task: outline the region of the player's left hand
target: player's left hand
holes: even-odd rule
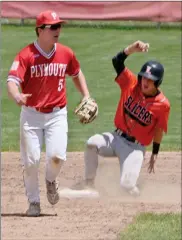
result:
[[[149,173],[153,173],[151,172],[155,173],[154,166],[157,159],[157,155],[156,154],[152,154],[149,162],[148,171]]]
[[[90,123],[97,117],[98,113],[98,106],[96,102],[93,98],[89,97],[84,97],[75,110],[75,114],[78,116],[80,123],[85,124]]]
[[[148,52],[149,48],[149,43],[146,43],[142,41],[139,40],[135,42],[134,43],[129,45],[129,46],[124,49],[126,50],[124,50],[127,55],[134,54],[132,53],[139,52]]]

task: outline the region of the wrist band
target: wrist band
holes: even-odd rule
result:
[[[153,147],[152,154],[158,154],[160,148],[160,144],[155,142],[153,142]]]

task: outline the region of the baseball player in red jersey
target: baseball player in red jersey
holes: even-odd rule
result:
[[[125,59],[130,55],[136,52],[147,52],[149,48],[149,44],[141,41],[137,41],[127,47],[121,52],[118,53],[112,60],[112,62],[117,74],[115,80],[121,89],[121,93],[114,121],[116,129],[112,132],[108,132],[101,134],[97,134],[89,138],[86,144],[86,148],[84,156],[85,164],[85,181],[86,189],[81,192],[65,189],[62,195],[73,197],[78,194],[85,196],[84,192],[94,196],[99,196],[93,187],[98,165],[98,156],[111,157],[116,156],[119,158],[121,175],[120,180],[120,186],[133,195],[139,195],[139,190],[137,186],[137,182],[143,162],[145,150],[145,147],[152,143],[153,145],[153,149],[148,168],[149,173],[154,172],[154,166],[159,152],[160,144],[162,140],[163,132],[167,132],[168,118],[170,110],[170,105],[168,100],[159,88],[159,86],[162,82],[164,71],[163,65],[156,61],[149,61],[144,64],[139,73],[136,77],[124,64]]]
[[[19,52],[15,58],[8,75],[7,85],[9,96],[21,107],[20,126],[20,144],[21,158],[24,169],[24,182],[27,196],[29,203],[29,207],[27,211],[27,216],[39,216],[41,211],[40,206],[40,200],[38,182],[38,167],[40,159],[41,149],[44,142],[46,146],[46,174],[45,178],[47,190],[47,197],[49,202],[53,205],[57,203],[59,199],[57,177],[64,161],[66,161],[67,137],[68,128],[67,121],[67,114],[66,83],[65,79],[66,75],[71,76],[76,87],[84,99],[89,97],[89,93],[84,75],[81,70],[80,65],[73,51],[68,47],[57,42],[60,34],[61,28],[64,21],[60,19],[56,13],[48,10],[39,14],[36,20],[36,28],[37,40],[24,48]]]

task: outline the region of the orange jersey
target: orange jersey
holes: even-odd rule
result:
[[[61,44],[56,43],[52,51],[48,55],[43,51],[36,42],[35,42],[22,49],[16,56],[8,75],[8,81],[13,81],[20,85],[23,93],[33,94],[31,97],[27,99],[27,106],[36,107],[54,107],[58,106],[60,107],[65,106],[67,102],[66,97],[66,86],[65,79],[66,75],[75,76],[79,73],[80,69],[80,65],[78,61],[75,56],[74,52],[69,48]]]
[[[116,76],[116,81],[119,85],[122,91],[118,106],[116,113],[114,123],[115,121],[115,126],[131,136],[135,137],[140,143],[146,146],[152,142],[154,136],[155,128],[158,127],[164,130],[164,132],[167,132],[168,119],[170,110],[170,104],[168,100],[161,91],[156,97],[150,97],[146,98],[143,94],[141,90],[140,84],[138,82],[137,78],[129,69],[125,67],[125,68],[117,78]]]

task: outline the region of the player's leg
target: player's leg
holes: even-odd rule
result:
[[[21,111],[20,124],[20,147],[21,159],[23,167],[23,175],[25,188],[27,197],[30,204],[29,209],[27,212],[28,215],[33,216],[38,216],[40,213],[40,199],[39,192],[38,173],[38,169],[40,158],[41,149],[43,141],[43,131],[39,125],[39,116],[33,112],[32,112],[25,108]]]
[[[136,185],[138,180],[142,165],[144,157],[145,148],[139,144],[133,143],[128,142],[127,140],[123,139],[120,143],[120,150],[118,150],[120,163],[121,173],[120,183],[122,188],[123,188],[129,192],[133,195],[139,195],[139,190],[137,186]]]
[[[94,198],[99,196],[99,194],[94,188],[94,181],[95,179],[98,166],[98,158],[99,156],[110,157],[115,156],[115,152],[114,150],[115,146],[115,141],[113,133],[106,132],[108,133],[98,134],[97,134],[89,138],[86,143],[86,148],[84,154],[85,170],[85,174],[84,181],[77,183],[69,189],[69,188],[64,189],[60,191],[60,195],[61,197],[72,198],[78,198],[85,197]]]
[[[87,185],[91,185],[91,187],[94,183],[94,179],[95,179],[98,166],[98,158],[99,156],[108,157],[116,156],[115,154],[114,147],[115,149],[114,137],[113,133],[108,132],[101,134],[97,134],[89,138],[86,143],[86,148],[84,153],[85,171],[85,181]]]
[[[68,125],[67,122],[67,113],[65,109],[62,109],[58,111],[50,114],[49,113],[49,118],[46,124],[45,129],[45,133],[46,155],[46,179],[47,195],[48,201],[52,204],[56,204],[59,200],[58,187],[58,183],[56,179],[59,174],[61,168],[63,164],[66,160],[67,140]]]

